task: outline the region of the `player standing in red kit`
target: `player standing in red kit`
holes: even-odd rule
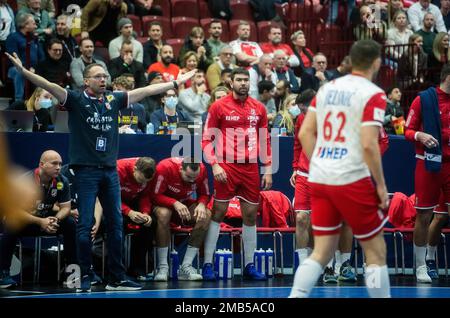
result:
[[[205,126],[202,143],[202,148],[206,158],[212,167],[214,178],[214,198],[213,213],[205,242],[204,264],[202,274],[204,280],[216,280],[216,274],[213,270],[212,261],[220,230],[220,224],[224,219],[230,200],[236,195],[240,200],[243,222],[242,233],[245,258],[244,278],[254,280],[265,280],[266,276],[257,271],[253,262],[253,255],[257,245],[256,220],[259,203],[260,185],[260,178],[258,162],[258,157],[265,166],[261,182],[264,189],[270,189],[272,182],[271,159],[271,151],[269,139],[267,114],[264,105],[258,101],[248,96],[249,88],[249,72],[241,67],[233,70],[231,77],[233,89],[232,93],[213,103],[209,111]]]
[[[310,107],[300,130],[300,139],[304,152],[310,160],[309,178],[311,193],[311,203],[312,211],[311,218],[315,245],[312,255],[297,268],[292,289],[289,297],[296,298],[308,297],[324,267],[332,258],[338,246],[340,231],[344,220],[352,229],[355,237],[359,240],[364,252],[367,265],[365,275],[367,290],[371,297],[390,297],[390,285],[386,257],[386,248],[382,229],[388,217],[379,209],[385,209],[388,205],[388,195],[384,179],[378,140],[380,128],[383,122],[386,103],[386,97],[383,91],[370,81],[376,76],[381,64],[381,46],[373,40],[361,40],[352,45],[350,52],[353,69],[352,73],[324,85],[318,92]],[[376,189],[372,182],[371,175],[376,184]]]
[[[438,205],[440,193],[442,189],[446,205],[450,205],[450,67],[447,63],[442,69],[440,77],[440,87],[432,87],[420,93],[412,102],[406,123],[405,139],[415,141],[416,151],[415,190],[416,198],[415,206],[417,213],[414,232],[414,242],[417,282],[424,283],[431,283],[432,279],[427,272],[427,265],[425,261],[427,246],[428,231],[434,207]]]

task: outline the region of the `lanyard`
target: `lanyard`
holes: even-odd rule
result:
[[[75,55],[75,50],[73,51],[73,55],[66,43],[65,40],[62,40],[62,42],[64,46],[69,54],[71,58],[71,60],[73,60]]]
[[[174,116],[176,116],[176,123],[180,122],[179,121],[178,113],[176,112]],[[169,124],[169,118],[166,113],[164,113],[166,120],[167,124]],[[171,117],[173,117],[172,115]]]

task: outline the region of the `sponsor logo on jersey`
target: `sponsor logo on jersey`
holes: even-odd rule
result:
[[[347,148],[333,147],[319,147],[316,156],[320,158],[326,159],[339,160],[346,156],[348,154],[348,150]]]
[[[241,116],[227,116],[224,118],[228,121],[239,121],[240,117]]]
[[[384,121],[384,117],[385,111],[382,109],[376,107],[374,108],[374,112],[373,116],[374,120],[382,122]]]
[[[168,185],[168,187],[172,192],[179,193],[181,190],[177,188],[173,187],[175,186]]]

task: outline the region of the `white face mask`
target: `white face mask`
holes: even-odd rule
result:
[[[170,109],[175,109],[178,103],[178,98],[175,96],[169,96],[171,97],[167,97],[165,101],[165,106]]]
[[[39,101],[39,106],[42,108],[47,109],[51,107],[52,107],[53,104],[51,99],[42,99],[40,100]]]
[[[301,112],[300,108],[296,105],[288,109],[289,112],[294,118],[298,116]]]

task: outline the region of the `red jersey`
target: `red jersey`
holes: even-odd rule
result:
[[[148,70],[147,68],[147,73],[150,73],[154,71],[157,72],[161,73],[163,78],[165,82],[170,82],[177,79],[180,69],[176,64],[171,64],[167,67],[161,62],[156,62],[149,66]]]
[[[255,99],[248,97],[243,101],[234,98],[232,93],[213,103],[209,109],[202,138],[202,148],[209,163],[212,165],[218,162],[237,163],[258,163],[258,153],[263,164],[271,164],[271,151],[268,127],[267,113],[264,105]]]
[[[389,138],[384,128],[382,127],[380,127],[379,140],[379,144],[381,157],[386,152],[389,146]]]
[[[270,54],[276,51],[277,50],[281,50],[285,52],[288,57],[292,55],[294,55],[294,53],[290,46],[286,44],[282,43],[275,45],[274,44],[270,42],[266,42],[261,45],[261,51],[262,49],[263,53]]]
[[[156,183],[154,189],[154,203],[161,206],[172,208],[175,202],[197,201],[199,203],[204,203],[206,207],[209,200],[210,194],[208,183],[207,172],[206,167],[201,162],[200,167],[200,173],[195,182],[196,183],[188,183],[182,180],[181,173],[183,158],[175,157],[165,159],[159,162],[156,168]]]
[[[148,182],[144,185],[137,183],[133,175],[134,168],[136,161],[140,158],[129,158],[125,159],[121,159],[117,161],[117,169],[119,177],[121,193],[122,209],[122,213],[127,216],[131,209],[129,205],[137,199],[139,204],[139,212],[146,214],[150,214],[152,206],[151,201],[153,195],[152,188],[152,182]]]
[[[438,86],[435,91],[437,92],[441,123],[442,149],[443,162],[450,161],[450,145],[449,147],[450,139],[450,94],[446,94]],[[415,141],[416,155],[417,156],[424,156],[424,147],[422,143],[414,140],[416,132],[423,132],[423,127],[421,111],[421,107],[420,96],[417,96],[412,103],[410,109],[405,126],[405,138],[411,141]]]
[[[301,113],[297,118],[294,130],[294,153],[292,166],[294,171],[298,170],[305,173],[308,173],[309,169],[309,160],[306,155],[302,150],[302,146],[298,137],[299,131],[304,120],[305,116],[305,114]]]

